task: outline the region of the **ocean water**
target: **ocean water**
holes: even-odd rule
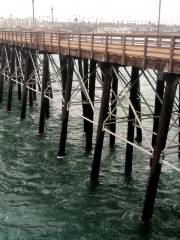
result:
[[[85,138],[83,130],[83,121],[76,113],[81,112],[81,106],[75,106],[76,111],[70,110],[70,114],[65,158],[61,160],[56,158],[60,134],[61,118],[61,102],[58,97],[56,103],[51,103],[50,118],[46,123],[45,136],[41,138],[37,136],[39,117],[39,101],[35,102],[33,109],[27,108],[27,116],[24,121],[20,121],[20,104],[17,99],[17,91],[15,87],[13,94],[13,104],[11,112],[6,112],[7,92],[4,93],[4,100],[0,107],[0,240],[23,240],[27,239],[48,240],[160,240],[180,240],[180,174],[165,166],[162,169],[156,201],[152,224],[146,228],[141,222],[141,215],[149,171],[149,157],[135,149],[134,153],[132,177],[127,178],[124,174],[125,144],[118,139],[114,150],[109,149],[109,137],[106,133],[102,156],[100,176],[100,184],[96,187],[92,187],[89,181],[93,154],[87,154],[85,150]],[[179,161],[176,153],[171,158],[171,162],[179,167]]]

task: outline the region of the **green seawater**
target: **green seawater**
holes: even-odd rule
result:
[[[45,138],[37,137],[39,117],[39,100],[31,110],[28,106],[26,120],[20,122],[20,104],[17,99],[17,93],[14,89],[12,112],[6,112],[7,93],[4,93],[4,101],[0,108],[0,240],[24,240],[28,239],[47,240],[160,240],[180,240],[180,174],[167,167],[163,167],[158,190],[152,224],[148,228],[143,226],[141,222],[141,215],[149,171],[149,157],[135,149],[134,153],[132,178],[126,178],[124,174],[125,144],[118,140],[114,150],[109,150],[109,137],[106,133],[102,157],[100,177],[100,183],[96,188],[92,188],[89,181],[93,152],[89,155],[85,151],[85,137],[83,131],[83,122],[81,118],[70,114],[66,152],[66,158],[61,160],[56,159],[59,141],[61,117],[61,101],[51,104],[50,118],[46,123]],[[171,162],[178,167],[180,166],[177,154],[171,156]]]

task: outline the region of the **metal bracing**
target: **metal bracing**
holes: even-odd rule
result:
[[[142,112],[137,112],[129,98],[130,91],[133,86],[129,84],[131,75],[129,69],[126,67],[113,67],[113,70],[119,82],[119,88],[117,94],[112,90],[111,91],[115,98],[109,105],[108,115],[104,122],[104,126],[103,130],[109,134],[113,135],[122,141],[131,145],[150,156],[153,154],[153,148],[151,144],[151,138],[153,134],[156,135],[157,133],[153,132],[151,128],[146,126],[146,121],[152,121],[154,117],[154,102],[149,102],[143,92],[140,92],[139,96],[142,106]],[[95,98],[94,102],[92,102],[87,88],[86,88],[84,79],[87,79],[87,76],[82,77],[79,70],[76,59],[74,62],[74,73],[73,86],[71,98],[68,104],[68,108],[82,104],[82,101],[80,94],[82,90],[86,99],[83,104],[89,104],[94,113],[94,120],[93,120],[79,113],[74,113],[97,126],[98,115],[103,83],[103,71],[101,76],[100,70],[102,71],[100,64],[96,64],[96,68],[91,74],[89,65],[88,67],[88,77],[96,71],[96,81],[97,79]],[[134,127],[142,129],[144,141],[141,146],[135,142],[129,142],[123,133],[114,133],[109,130],[108,126],[116,122],[117,128],[128,122],[128,109],[130,105],[135,117]],[[49,96],[51,92],[56,93],[63,101],[62,86],[62,69],[52,55],[48,55],[50,74],[50,79],[44,92],[44,96],[52,101],[56,101]],[[24,58],[21,49],[15,48],[16,62],[14,73],[10,75],[10,61],[7,46],[3,46],[5,53],[5,67],[1,70],[6,79],[10,79],[18,84],[23,85],[24,81]],[[178,99],[176,96],[173,111],[169,128],[170,133],[168,136],[166,147],[162,153],[164,158],[170,154],[177,152],[180,145],[177,139],[180,130],[178,124],[179,116],[180,118],[178,107]],[[27,82],[27,88],[41,95],[42,71],[42,63],[43,61],[42,54],[37,51],[33,52],[28,49],[26,54],[29,54],[33,65],[33,70]],[[146,69],[139,71],[139,78],[145,80],[151,90],[157,97],[162,104],[162,100],[158,95],[155,88],[157,72]],[[32,83],[37,84],[39,88],[35,89],[30,87]],[[17,79],[17,73],[22,80],[20,83]],[[115,103],[115,107],[111,110],[111,105]],[[117,110],[117,114],[113,113]],[[109,120],[113,117],[113,121]]]

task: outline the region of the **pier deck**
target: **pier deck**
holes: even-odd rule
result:
[[[84,34],[62,33],[36,32],[0,31],[0,42],[21,47],[25,47],[56,54],[68,55],[79,58],[93,59],[102,62],[108,62],[139,67],[140,68],[152,68],[172,73],[180,74],[180,36],[175,34],[163,35],[147,35],[121,34],[123,35],[115,34]]]

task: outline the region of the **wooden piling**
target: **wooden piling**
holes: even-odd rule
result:
[[[56,157],[60,158],[64,156],[65,156],[65,149],[67,134],[68,121],[69,115],[69,103],[71,95],[72,85],[73,75],[74,67],[74,63],[72,58],[69,58],[67,62],[68,65],[67,70],[67,80],[66,84],[65,99],[63,110],[62,119],[62,123],[60,139],[58,154],[58,156]]]
[[[21,87],[22,79],[20,65],[22,63],[19,63],[18,58],[16,55],[16,64],[17,72],[16,79],[18,83],[17,85],[18,89],[18,100],[21,101],[22,96]],[[23,66],[22,67],[23,69]]]
[[[60,56],[60,63],[61,69],[62,83],[62,94],[65,99],[66,81],[67,83],[67,57],[63,56]]]
[[[103,63],[102,67],[104,74],[103,90],[102,94],[100,111],[99,116],[97,132],[95,149],[93,161],[92,166],[91,177],[91,181],[94,183],[98,183],[99,173],[100,167],[100,163],[102,150],[104,137],[103,124],[103,123],[107,116],[108,107],[109,103],[110,93],[112,77],[112,67],[110,63]]]
[[[61,71],[62,83],[62,97],[63,95],[62,105],[63,106],[64,106],[65,96],[66,87],[67,77],[67,57],[59,55],[61,56],[59,56],[60,60]],[[62,106],[62,112],[63,112],[63,108]]]
[[[29,94],[29,106],[32,107],[33,107],[33,100],[36,99],[36,95],[34,95],[34,93],[33,89],[36,89],[36,85],[33,78],[33,67],[34,69],[33,65],[32,58],[30,62],[28,62],[32,65],[30,66],[29,67],[31,71],[29,73],[29,79],[28,86],[30,87],[28,91],[29,92],[28,96]],[[31,54],[33,57],[33,52]]]
[[[86,59],[83,60],[84,65],[83,72],[83,82],[86,89],[88,91],[89,84],[88,73],[88,60]],[[82,100],[83,112],[83,116],[87,118],[88,110],[87,103],[87,99],[83,91],[81,91]],[[84,119],[84,131],[87,132],[87,120]]]
[[[78,66],[80,75],[84,84],[87,90],[87,86],[84,81],[84,76],[83,65],[83,61],[80,57],[78,60]],[[86,99],[86,97],[84,93],[82,86],[81,89],[81,93],[82,107],[83,116],[85,116],[85,107],[84,103]],[[86,123],[85,119],[83,120],[84,124],[84,133],[85,131],[85,121]]]
[[[175,95],[177,86],[177,82],[176,75],[174,74],[166,73],[165,77],[166,83],[165,92],[160,116],[158,130],[155,144],[154,149],[152,163],[150,173],[150,175],[147,188],[146,193],[143,211],[142,217],[142,221],[147,222],[151,220],[153,212],[158,183],[161,170],[161,165],[160,160],[161,154],[165,146],[167,138],[170,121],[174,100]]]
[[[137,81],[137,100],[136,98],[137,104],[136,108],[137,116],[138,116],[140,121],[141,121],[141,104],[140,89],[140,80],[138,76]],[[135,140],[139,143],[143,142],[142,141],[142,129],[140,127],[138,122],[136,120],[136,126],[137,124],[136,131],[136,136]]]
[[[95,88],[96,72],[96,62],[93,60],[91,60],[90,63],[90,68],[89,85],[89,96],[91,101],[94,107]],[[93,128],[93,123],[88,121],[86,123],[86,149],[87,151],[91,151],[92,147]],[[87,104],[87,118],[93,121],[93,119],[94,113],[92,108],[89,102]]]
[[[47,87],[47,83],[49,78],[49,63],[47,53],[44,53],[43,62],[43,74],[42,79],[41,96],[41,104],[40,111],[39,128],[39,135],[43,135],[44,133],[45,116],[46,116],[47,113],[46,113],[48,106],[48,100],[45,96],[45,91]]]
[[[111,115],[110,119],[110,123],[109,128],[111,132],[116,133],[116,121],[117,105],[117,100],[118,84],[118,79],[116,75],[113,70],[112,77],[112,85],[111,102],[111,114],[114,114],[112,115]],[[115,136],[111,134],[110,135],[110,147],[113,148],[115,144]],[[117,69],[116,65],[115,68]]]
[[[48,86],[50,83],[50,76],[48,73],[48,79],[47,80],[48,82],[46,82],[46,95],[47,97],[45,99],[45,107],[46,105],[45,111],[45,115],[46,119],[49,119],[50,115],[50,104],[49,99],[51,96],[52,91],[50,89],[52,88]],[[49,66],[48,68],[48,72],[49,72]],[[48,80],[49,78],[49,81]]]
[[[8,96],[7,107],[7,111],[11,111],[12,101],[12,97],[13,87],[14,83],[11,77],[14,73],[15,67],[15,51],[14,47],[11,48],[10,57],[10,65],[9,63],[10,69],[9,83],[8,86]]]
[[[179,85],[179,107],[178,105],[179,109],[179,130],[180,128],[180,82]],[[178,151],[178,156],[180,160],[180,145],[178,148],[179,153]],[[178,135],[179,145],[180,143],[180,130]]]
[[[3,47],[3,45],[1,45],[1,49],[2,47],[1,52],[2,56],[1,60],[1,64],[0,77],[0,103],[2,103],[3,99],[3,87],[4,77],[3,73],[5,66],[5,53]]]
[[[34,76],[33,75],[34,79],[34,80],[32,84],[33,88],[35,91],[33,91],[33,100],[36,100],[37,99],[36,88],[37,90],[36,81],[36,72],[34,71]],[[34,69],[35,70],[37,63],[37,55],[35,51],[32,51],[32,56],[34,63],[33,69],[34,67]]]
[[[139,69],[133,66],[132,67],[131,77],[130,96],[130,100],[135,110],[137,110],[138,106],[138,82],[137,84],[139,77]],[[128,126],[127,135],[127,139],[128,141],[133,143],[134,141],[134,132],[135,116],[131,107],[130,105],[129,107]],[[131,144],[127,143],[126,150],[126,154],[125,169],[125,173],[126,175],[130,175],[132,171],[132,167],[133,151],[133,147]]]
[[[29,90],[29,106],[32,107],[33,107],[33,90],[32,90],[33,88],[33,80],[32,79],[28,82],[30,83],[28,84],[30,88],[31,88],[32,88],[32,89],[30,89]],[[32,71],[31,73],[31,79],[32,77]]]
[[[159,123],[159,118],[161,111],[162,105],[162,101],[161,103],[160,98],[163,102],[164,86],[164,80],[162,78],[162,72],[158,71],[156,87],[155,105],[154,109],[153,122],[153,133],[158,133],[157,132]],[[156,135],[154,134],[152,136],[152,147],[154,147],[156,139]]]
[[[21,120],[25,119],[26,115],[27,98],[28,89],[27,86],[27,82],[31,73],[32,69],[32,64],[31,59],[28,53],[23,53],[23,54],[25,58],[25,62],[24,77],[22,97],[21,108]]]

